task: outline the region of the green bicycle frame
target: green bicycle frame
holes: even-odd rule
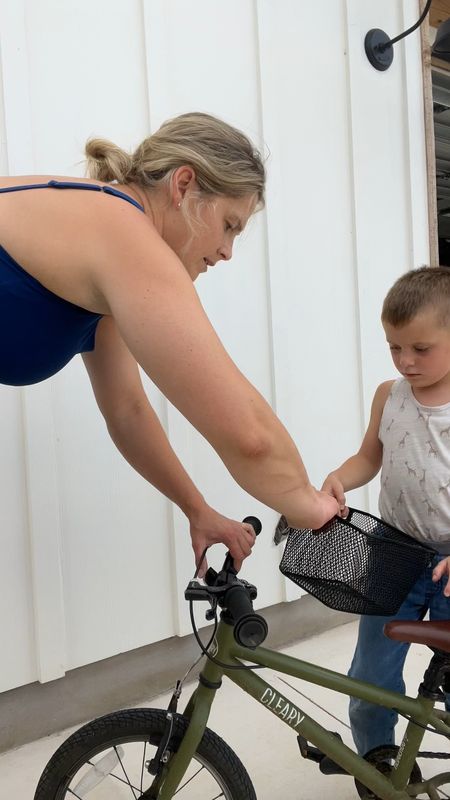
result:
[[[388,778],[351,749],[250,669],[225,669],[207,659],[199,683],[183,712],[190,720],[188,728],[178,749],[164,770],[158,783],[159,787],[158,800],[171,800],[185,773],[203,735],[215,695],[224,675],[260,703],[291,728],[318,748],[383,800],[409,800],[411,796],[426,790],[428,781],[418,784],[408,794],[407,783],[425,732],[423,726],[430,725],[439,732],[450,735],[450,713],[434,710],[434,701],[420,696],[415,699],[396,692],[381,689],[363,681],[357,680],[325,668],[261,647],[251,650],[236,644],[233,635],[233,627],[221,620],[213,643],[209,650],[210,654],[220,662],[237,666],[246,660],[308,682],[388,708],[394,708],[411,718],[402,741],[391,773]]]

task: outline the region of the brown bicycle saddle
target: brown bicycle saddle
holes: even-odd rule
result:
[[[435,649],[450,653],[450,621],[419,621],[398,620],[389,622],[384,625],[384,633],[389,639],[412,643],[423,644]]]

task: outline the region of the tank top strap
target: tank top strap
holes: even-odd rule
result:
[[[30,184],[0,188],[0,193],[4,193],[34,189],[45,188],[68,189],[77,189],[91,191],[99,191],[122,199],[130,203],[144,213],[143,206],[127,194],[119,190],[108,184],[104,185],[91,184],[90,183],[51,180],[45,183]]]

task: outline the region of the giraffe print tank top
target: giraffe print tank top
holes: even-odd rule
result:
[[[425,541],[435,547],[442,554],[450,555],[450,403],[443,406],[429,407],[421,405],[415,398],[410,385],[404,378],[399,378],[393,385],[383,411],[379,431],[379,438],[383,446],[383,451],[379,505],[380,516],[386,521],[419,540]]]

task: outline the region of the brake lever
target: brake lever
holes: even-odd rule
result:
[[[197,580],[194,579],[189,582],[184,594],[186,600],[190,600],[194,601],[203,600],[209,601],[210,589],[201,585]]]
[[[213,596],[223,594],[227,586],[226,584],[217,586],[203,586],[195,580],[191,580],[188,585],[185,591],[185,600],[209,600],[211,596],[215,599]]]

